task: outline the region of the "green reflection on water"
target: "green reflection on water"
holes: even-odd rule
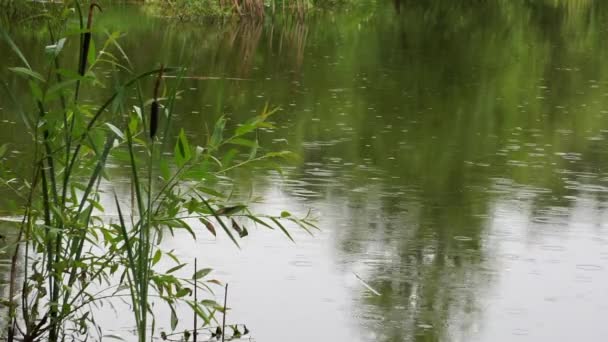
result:
[[[394,1],[399,10],[387,3],[347,13],[320,15],[303,22],[288,20],[218,24],[171,23],[146,16],[141,8],[128,6],[106,10],[99,25],[128,32],[122,41],[134,64],[143,69],[160,63],[189,65],[189,76],[205,77],[186,80],[179,123],[189,128],[194,139],[222,113],[236,122],[250,116],[266,103],[282,107],[277,131],[261,135],[266,146],[294,149],[303,159],[287,176],[293,195],[307,201],[329,203],[336,211],[324,213],[340,223],[336,246],[337,259],[346,264],[359,263],[370,284],[382,294],[356,293],[358,319],[368,340],[399,341],[439,341],[474,334],[473,323],[481,319],[480,295],[500,270],[485,262],[493,253],[483,249],[494,202],[521,189],[532,201],[532,218],[552,208],[570,208],[572,198],[592,187],[599,203],[605,202],[606,132],[608,125],[607,54],[604,25],[608,18],[608,5],[595,1],[450,1]],[[21,152],[8,160],[16,161],[28,154],[17,120],[3,97],[0,113],[0,133]],[[17,41],[38,66],[43,30],[14,31]],[[13,65],[17,61],[7,54],[0,55],[0,65]],[[21,93],[25,89],[17,80],[9,78],[10,87]]]

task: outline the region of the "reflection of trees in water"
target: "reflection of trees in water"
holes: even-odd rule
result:
[[[325,111],[322,127],[336,127],[346,119],[337,114],[345,102],[351,104],[348,124],[354,131],[349,142],[328,147],[322,150],[302,151],[306,161],[318,168],[337,155],[358,166],[369,165],[383,171],[381,185],[372,188],[369,173],[347,170],[352,180],[343,185],[341,216],[349,219],[338,228],[338,241],[347,263],[360,258],[368,271],[365,278],[383,295],[379,297],[362,295],[361,322],[384,341],[444,341],[449,334],[463,333],[477,314],[477,297],[483,292],[486,275],[479,271],[484,259],[482,248],[486,219],[497,196],[490,191],[497,178],[511,179],[534,192],[531,217],[550,214],[553,207],[568,208],[571,204],[568,198],[585,192],[576,182],[607,186],[608,181],[597,178],[597,171],[606,167],[603,127],[608,126],[607,118],[599,113],[606,108],[607,102],[591,80],[601,79],[607,72],[602,66],[606,53],[599,31],[606,6],[563,6],[518,4],[514,2],[486,3],[480,8],[462,6],[475,1],[406,3],[402,8],[403,21],[374,26],[361,38],[375,54],[358,63],[353,61],[362,55],[344,56],[366,79],[359,78],[354,85],[367,85],[360,91],[356,86],[328,94],[316,93],[316,100],[336,106]],[[316,124],[303,117],[296,125],[303,131],[318,132]],[[341,136],[338,129],[316,136],[320,141]],[[602,204],[607,200],[600,190],[597,196]],[[393,194],[409,187],[414,189],[397,196]],[[390,71],[386,77],[378,65]],[[594,56],[584,55],[583,51],[594,51]],[[348,191],[361,186],[360,192]],[[573,39],[576,32],[581,39]]]
[[[304,22],[300,20],[295,20],[292,18],[288,18],[284,23],[279,26],[278,51],[277,51],[279,59],[285,56],[287,61],[291,61],[294,69],[299,71],[304,61],[304,55],[308,33],[308,25]],[[272,45],[277,45],[273,41],[275,29],[275,24],[270,29],[270,33],[271,51],[272,49]]]
[[[230,49],[238,54],[239,59],[237,75],[239,77],[248,77],[255,62],[255,59],[259,45],[263,30],[263,24],[256,20],[241,20],[232,30],[228,31],[228,36],[227,43]]]
[[[256,20],[242,20],[234,24],[234,27],[227,31],[227,40],[225,42],[240,62],[238,64],[238,77],[248,77],[261,58],[268,58],[262,63],[289,63],[288,67],[292,68],[297,72],[303,64],[308,30],[307,24],[299,20],[289,18],[284,21],[277,23],[266,24]],[[267,44],[262,44],[262,42],[267,42]]]
[[[438,198],[435,202],[413,192],[405,196],[390,196],[398,188],[387,184],[369,188],[365,194],[347,196],[346,201],[349,208],[346,214],[350,218],[338,232],[338,239],[349,263],[358,254],[363,260],[354,262],[364,265],[365,277],[382,295],[360,294],[362,302],[358,315],[363,317],[362,324],[380,341],[444,340],[445,330],[450,324],[459,324],[462,329],[466,328],[467,318],[474,313],[473,307],[476,283],[479,277],[475,272],[480,262],[479,237],[483,222],[476,215],[476,211],[484,208],[475,208],[467,197],[475,197],[475,192],[454,198]],[[461,315],[462,321],[453,322],[454,315]],[[483,202],[480,198],[474,199]]]

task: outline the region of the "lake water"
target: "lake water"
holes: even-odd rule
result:
[[[194,242],[187,233],[165,242],[180,256],[216,269],[217,277],[229,283],[230,322],[245,323],[259,342],[362,341],[607,341],[608,327],[603,321],[608,313],[608,68],[608,3],[601,1],[434,0],[417,2],[404,0],[398,12],[390,1],[311,17],[304,21],[282,20],[218,24],[178,23],[155,18],[138,6],[108,5],[96,25],[128,33],[120,42],[140,71],[162,63],[187,65],[189,75],[206,79],[187,79],[179,106],[180,124],[194,137],[222,113],[235,122],[257,114],[266,103],[282,108],[274,119],[279,129],[262,134],[263,145],[271,149],[288,149],[299,153],[301,160],[286,167],[284,176],[265,170],[243,176],[263,199],[256,207],[260,212],[277,213],[284,209],[303,214],[310,208],[319,218],[319,231],[312,237],[294,229],[295,245],[278,232],[254,228],[238,251],[224,235],[214,239],[204,234]],[[26,147],[19,121],[2,94],[0,101],[0,143],[9,142],[16,147],[6,162],[18,161]],[[16,42],[35,60],[46,43],[44,30],[11,28]],[[109,331],[127,336],[130,329],[128,320],[105,308],[99,317]],[[16,66],[17,60],[2,48],[0,66]]]

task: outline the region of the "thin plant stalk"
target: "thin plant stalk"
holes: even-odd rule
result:
[[[228,286],[228,282],[225,286],[225,291],[224,302],[223,311],[222,330],[222,342],[224,342],[226,333],[225,329],[226,325],[227,307]]]

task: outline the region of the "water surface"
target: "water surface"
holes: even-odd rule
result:
[[[597,1],[402,1],[398,12],[391,2],[315,16],[303,22],[282,19],[224,24],[176,23],[154,18],[137,6],[108,7],[99,20],[101,27],[128,32],[121,42],[140,71],[162,63],[187,65],[189,75],[207,77],[185,81],[185,93],[179,105],[180,124],[186,126],[194,140],[213,119],[225,114],[233,123],[251,116],[268,103],[282,108],[275,118],[278,129],[261,134],[265,147],[297,151],[302,160],[286,168],[284,176],[267,169],[244,175],[240,181],[251,183],[263,200],[256,206],[259,211],[276,213],[283,209],[304,214],[309,207],[318,215],[321,231],[313,237],[297,231],[295,246],[279,233],[256,228],[238,251],[225,237],[192,239],[186,234],[166,242],[181,255],[218,269],[217,277],[230,282],[231,320],[247,324],[258,342],[295,341],[601,341],[608,338],[608,326],[602,322],[608,311],[608,227],[607,194],[608,72],[606,35],[608,4]],[[28,152],[18,119],[2,97],[0,116],[1,139],[18,147],[7,163]],[[44,31],[14,29],[15,39],[37,64]],[[116,325],[116,313],[106,309],[101,318],[108,328],[127,335],[130,324]],[[16,65],[16,59],[2,53],[1,65]],[[379,293],[370,292],[358,276]],[[14,90],[25,89],[12,79]]]

